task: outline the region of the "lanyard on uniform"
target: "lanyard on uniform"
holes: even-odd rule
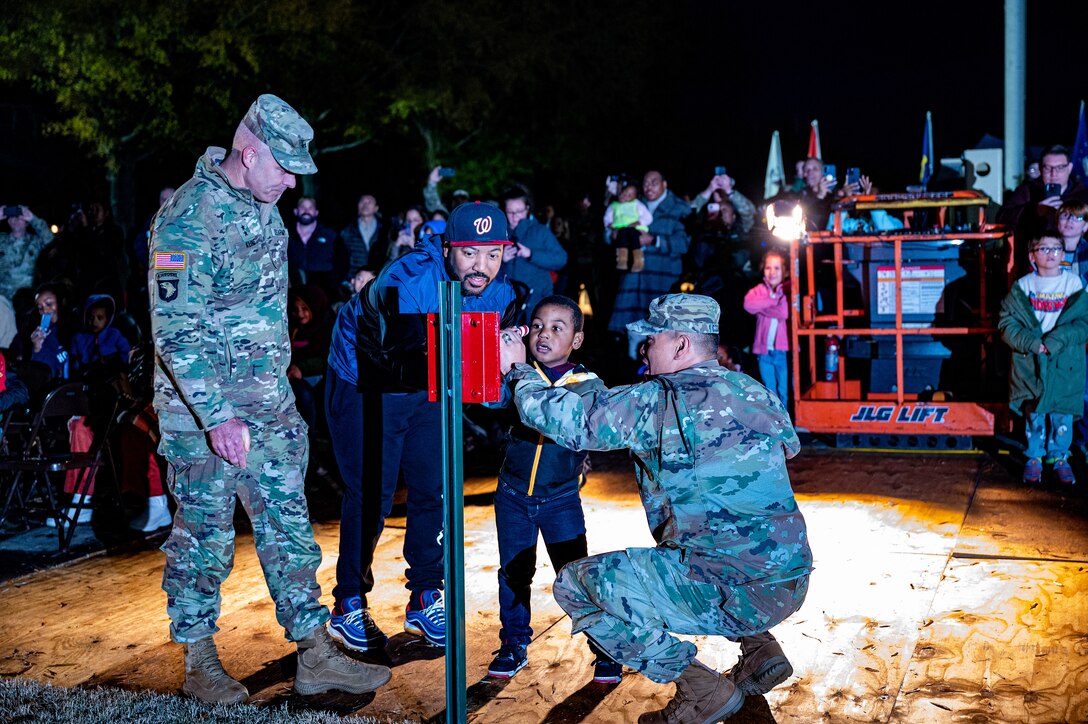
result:
[[[662,384],[665,396],[663,413],[667,412],[670,400],[672,401],[676,417],[678,431],[691,465],[694,465],[695,421],[688,413],[682,397],[672,381],[659,376],[656,380]],[[664,453],[664,442],[665,414],[662,414],[658,437],[659,462]]]

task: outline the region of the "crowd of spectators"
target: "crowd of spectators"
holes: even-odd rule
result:
[[[515,287],[520,322],[539,300],[558,293],[575,299],[586,314],[586,354],[595,358],[596,369],[622,383],[636,375],[639,339],[626,334],[626,323],[642,318],[651,300],[670,291],[691,291],[714,297],[722,307],[722,355],[754,376],[776,373],[771,386],[785,396],[781,342],[785,325],[753,311],[752,291],[782,310],[781,298],[790,293],[783,256],[776,256],[768,279],[763,261],[771,238],[761,221],[763,205],[785,200],[802,204],[809,229],[826,229],[835,199],[874,190],[867,177],[840,186],[819,158],[797,162],[798,178],[778,197],[757,203],[738,191],[734,177],[718,172],[694,196],[671,185],[665,172],[653,168],[638,176],[608,178],[602,193],[588,193],[562,203],[540,203],[526,186],[512,182],[494,202],[506,215],[513,244],[505,250],[502,273]],[[103,201],[74,205],[69,218],[53,227],[25,205],[4,206],[0,230],[0,343],[11,370],[36,369],[24,374],[42,391],[66,379],[125,377],[124,388],[137,405],[150,397],[147,241],[152,218],[127,240]],[[328,435],[321,404],[334,312],[390,262],[442,231],[450,210],[476,196],[459,188],[443,199],[447,177],[436,167],[427,179],[418,204],[386,213],[381,206],[381,190],[365,190],[358,198],[355,217],[340,229],[326,222],[320,199],[302,195],[287,214],[292,360],[288,374],[302,414],[317,435]],[[1088,275],[1088,250],[1083,219],[1088,190],[1074,178],[1070,151],[1055,145],[1041,153],[1038,177],[1030,176],[1008,196],[996,219],[1014,229],[1018,239],[1031,239],[1062,224],[1070,262]],[[175,190],[165,187],[158,197],[161,206]],[[152,495],[162,495],[162,487],[151,482]],[[1026,269],[1026,255],[1016,263]]]

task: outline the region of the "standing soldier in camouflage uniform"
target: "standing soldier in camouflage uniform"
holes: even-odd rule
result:
[[[48,224],[43,220],[37,217],[25,206],[4,205],[4,218],[8,224],[11,232],[0,232],[0,295],[11,301],[20,289],[32,287],[36,262],[41,251],[53,240],[54,236]],[[7,215],[9,211],[19,211],[14,215]]]
[[[289,106],[274,95],[262,95],[251,107],[236,132],[230,152],[212,146],[199,161],[193,177],[177,191],[152,222],[149,273],[153,335],[156,349],[155,405],[162,434],[160,451],[171,465],[171,490],[178,505],[172,531],[162,550],[167,554],[162,586],[167,594],[172,640],[185,645],[185,693],[210,703],[236,703],[249,697],[245,687],[223,671],[213,639],[220,610],[220,587],[234,564],[234,501],[239,498],[252,522],[256,546],[280,624],[299,649],[295,690],[303,696],[336,689],[353,693],[370,692],[390,680],[389,669],[356,661],[338,652],[327,632],[328,609],[320,603],[316,573],[321,557],[310,523],[303,482],[308,450],[306,426],[298,415],[285,373],[290,354],[286,315],[287,279],[287,232],[275,204],[285,189],[295,186],[295,175],[317,172],[307,147],[313,129]]]
[[[631,323],[630,332],[647,336],[646,360],[652,380],[599,393],[587,409],[582,398],[567,389],[547,386],[530,366],[517,363],[509,373],[522,421],[572,450],[631,449],[637,457],[640,494],[657,545],[591,556],[564,566],[553,587],[556,599],[572,618],[574,632],[584,632],[611,656],[659,683],[677,681],[676,695],[664,710],[642,715],[640,722],[716,722],[740,710],[745,694],[763,694],[786,679],[793,671],[769,629],[798,609],[805,598],[812,561],[805,526],[790,485],[784,459],[800,450],[798,438],[781,403],[751,378],[717,365],[719,306],[710,297],[683,294],[658,297],[650,306],[649,320]],[[742,659],[726,677],[695,660],[696,647],[672,634],[723,635],[741,643]],[[503,369],[525,358],[522,344],[502,344]]]

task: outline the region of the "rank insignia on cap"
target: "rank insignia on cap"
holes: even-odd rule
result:
[[[153,268],[157,270],[184,270],[186,267],[186,254],[183,252],[155,252],[153,260]]]

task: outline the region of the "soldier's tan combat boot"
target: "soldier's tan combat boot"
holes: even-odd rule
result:
[[[247,701],[249,693],[245,686],[227,674],[221,664],[213,638],[209,637],[199,641],[185,645],[185,680],[182,690],[185,694],[209,704],[239,704]]]
[[[389,668],[356,660],[344,654],[336,647],[325,626],[317,626],[304,638],[296,642],[298,650],[298,663],[294,689],[299,695],[308,696],[335,690],[356,694],[368,693],[387,683],[392,676]]]
[[[726,719],[741,709],[744,701],[744,694],[727,679],[697,661],[693,661],[676,681],[676,694],[664,709],[643,714],[638,719],[639,724],[712,724]]]
[[[782,683],[792,675],[793,670],[780,645],[769,631],[753,636],[739,638],[742,652],[740,659],[727,675],[728,679],[746,695],[764,695],[776,686]]]

